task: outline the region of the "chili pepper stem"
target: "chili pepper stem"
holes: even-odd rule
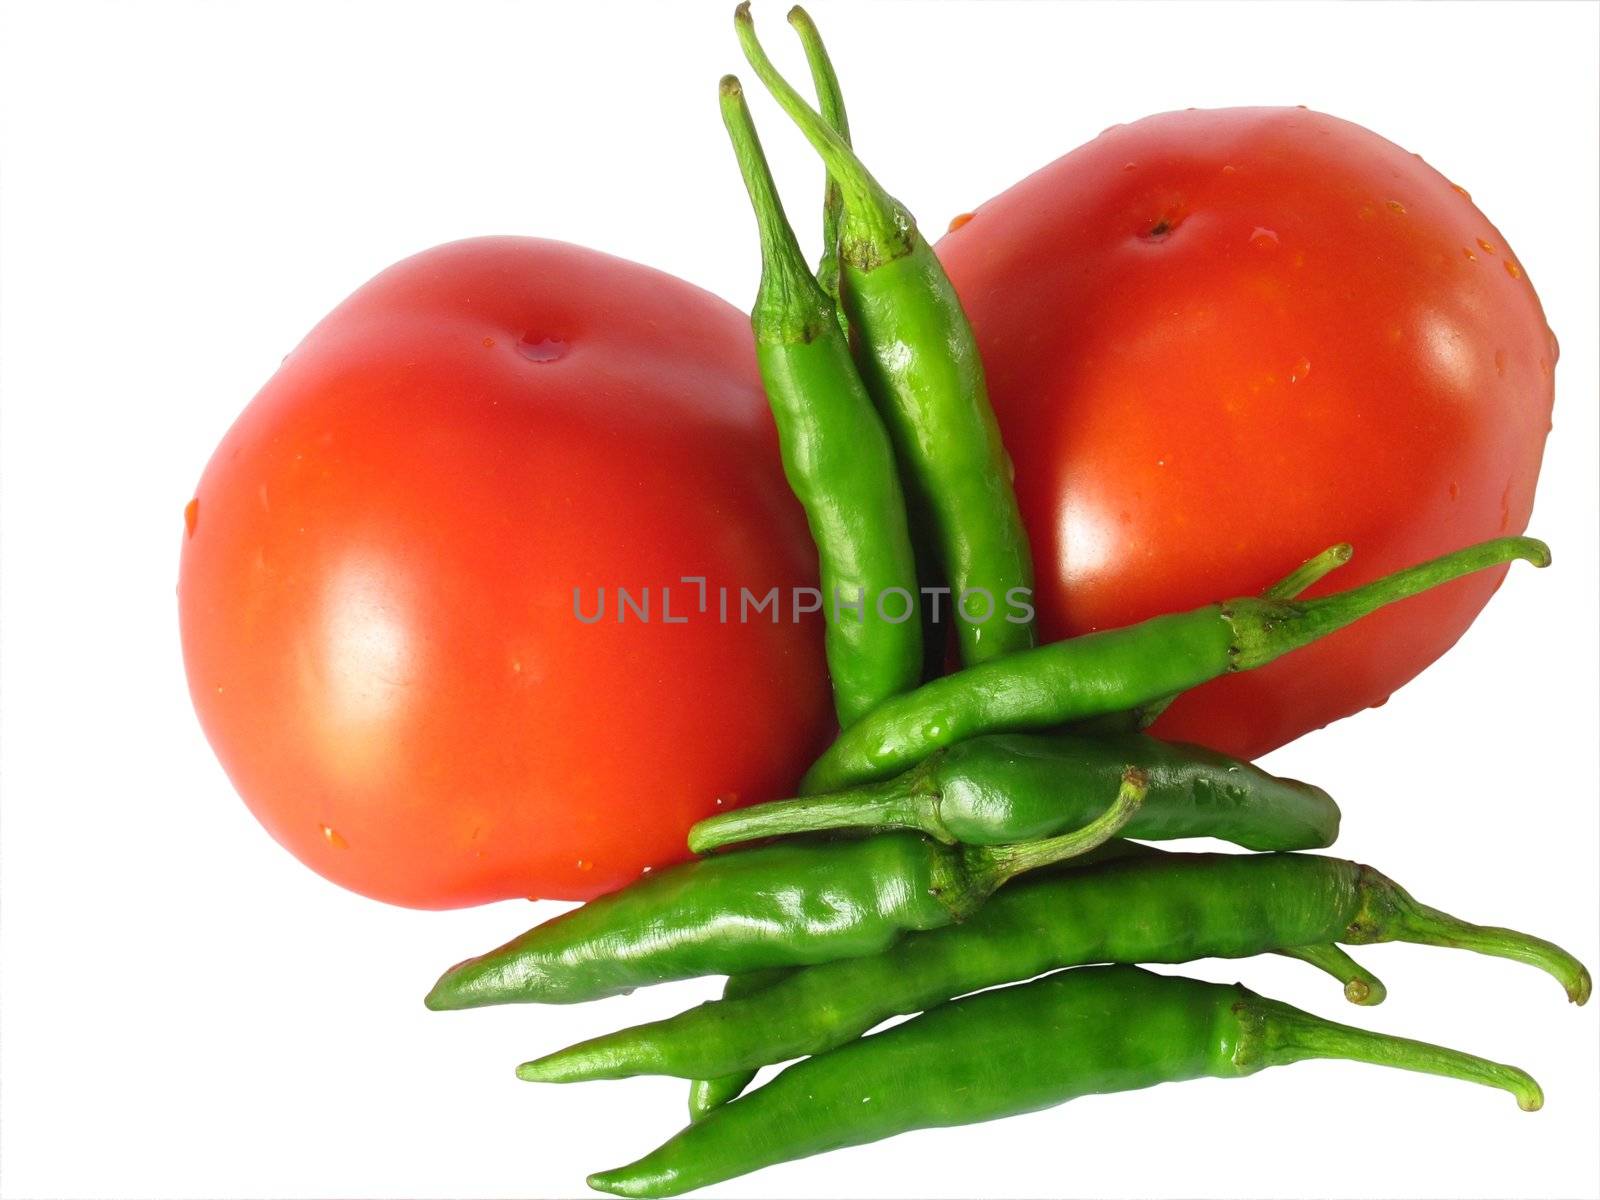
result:
[[[1322,1019],[1288,1005],[1252,995],[1232,1006],[1242,1028],[1233,1058],[1236,1065],[1247,1071],[1313,1059],[1344,1059],[1453,1078],[1498,1088],[1513,1094],[1523,1111],[1537,1111],[1543,1104],[1543,1092],[1535,1080],[1521,1069],[1436,1045],[1372,1032]]]
[[[1382,981],[1365,969],[1335,943],[1320,944],[1278,949],[1275,953],[1305,962],[1342,981],[1345,998],[1351,1003],[1366,1006],[1374,1006],[1382,1003],[1388,993]]]
[[[1255,668],[1350,624],[1379,609],[1470,573],[1522,558],[1538,568],[1550,564],[1550,551],[1542,541],[1525,537],[1507,537],[1488,541],[1388,575],[1364,586],[1309,601],[1291,602],[1256,599],[1238,599],[1223,605],[1223,616],[1232,630],[1230,670],[1239,671]]]
[[[887,262],[911,252],[917,241],[914,220],[903,206],[885,191],[854,154],[847,142],[778,72],[759,43],[747,0],[735,9],[735,30],[745,57],[784,112],[794,121],[821,157],[830,177],[840,186],[844,201],[840,252],[863,266]],[[807,39],[806,30],[796,22],[803,40]]]
[[[756,214],[761,250],[761,277],[751,318],[758,338],[783,343],[806,343],[815,339],[828,322],[834,320],[832,304],[812,275],[790,224],[786,221],[738,79],[730,74],[720,80],[719,97],[722,116]]]
[[[1261,594],[1263,599],[1274,601],[1285,601],[1295,599],[1330,573],[1348,563],[1353,555],[1353,547],[1348,543],[1341,543],[1330,547],[1319,554],[1307,560],[1292,572],[1268,587]]]
[[[1570,1002],[1580,1006],[1586,1003],[1592,992],[1592,981],[1588,970],[1568,952],[1548,941],[1507,928],[1475,925],[1415,901],[1405,895],[1389,932],[1394,940],[1467,950],[1520,962],[1543,970],[1562,984]]]
[[[703,819],[691,828],[687,837],[690,850],[699,855],[734,843],[834,829],[895,827],[915,829],[945,844],[954,844],[959,840],[949,832],[939,816],[939,793],[932,781],[934,761],[944,756],[936,754],[912,772],[886,780],[827,794],[764,803]]]
[[[1129,766],[1123,773],[1117,796],[1103,813],[1078,829],[1053,837],[1001,846],[970,846],[962,848],[961,859],[974,906],[1017,875],[1061,862],[1087,853],[1114,837],[1138,811],[1145,799],[1148,781],[1143,771]]]
[[[851,143],[849,124],[838,79],[820,34],[808,13],[798,5],[789,10],[787,19],[797,33],[806,55],[821,116],[847,146]],[[816,273],[817,282],[837,305],[840,299],[840,267],[838,251],[843,202],[840,187],[831,174],[825,174],[822,232],[823,249]],[[841,304],[837,310],[841,326],[848,337],[848,322]]]

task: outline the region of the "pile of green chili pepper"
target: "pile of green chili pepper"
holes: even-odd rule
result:
[[[1379,1004],[1386,989],[1340,947],[1401,940],[1511,959],[1546,971],[1578,1005],[1592,990],[1588,971],[1561,948],[1526,933],[1472,924],[1421,903],[1372,867],[1308,853],[1335,841],[1341,813],[1328,793],[1197,746],[1164,743],[1140,732],[1176,694],[1223,674],[1261,666],[1392,603],[1467,573],[1521,559],[1543,567],[1549,550],[1533,538],[1498,538],[1319,600],[1297,596],[1351,557],[1343,544],[1308,559],[1267,592],[1048,645],[1000,602],[1031,595],[1031,559],[976,345],[953,288],[910,215],[854,156],[838,83],[815,26],[800,8],[790,12],[814,79],[818,112],[772,67],[743,4],[734,25],[750,66],[825,163],[824,258],[813,272],[786,218],[737,79],[722,79],[720,107],[755,214],[763,269],[751,321],[788,480],[810,520],[825,594],[826,645],[841,733],[786,800],[716,815],[688,833],[697,858],[591,902],[445,972],[426,999],[432,1009],[583,1001],[673,979],[726,974],[723,997],[668,1019],[610,1033],[522,1064],[521,1079],[559,1083],[661,1073],[691,1079],[690,1126],[632,1164],[590,1176],[591,1187],[625,1196],[668,1196],[794,1158],[921,1128],[983,1121],[1088,1095],[1204,1076],[1231,1077],[1310,1058],[1347,1058],[1501,1087],[1532,1111],[1542,1094],[1525,1072],[1468,1054],[1337,1024],[1247,991],[1138,969],[1208,957],[1295,956],[1335,977],[1352,1003]],[[1213,837],[1255,853],[1163,853],[1142,841]],[[988,604],[922,611],[930,579]],[[799,1059],[767,1085],[741,1096],[759,1067]],[[945,637],[953,629],[962,669],[943,675]],[[872,1034],[882,1021],[910,1013],[912,1021]]]

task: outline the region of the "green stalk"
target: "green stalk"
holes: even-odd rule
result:
[[[1130,766],[1123,773],[1116,798],[1101,815],[1077,829],[1052,837],[1000,846],[971,846],[962,848],[962,860],[965,872],[984,898],[1018,875],[1083,855],[1113,838],[1139,810],[1147,795],[1147,779],[1143,771]]]
[[[1264,590],[1261,594],[1263,599],[1271,601],[1285,601],[1294,599],[1313,586],[1334,570],[1347,564],[1353,555],[1353,547],[1348,543],[1339,543],[1310,558],[1289,574]]]
[[[1570,1002],[1580,1006],[1586,1003],[1592,992],[1591,976],[1583,964],[1559,946],[1535,936],[1506,928],[1476,925],[1415,901],[1396,886],[1399,898],[1396,914],[1387,927],[1388,936],[1393,940],[1433,946],[1457,948],[1519,962],[1543,970],[1561,984]]]
[[[796,30],[805,52],[822,118],[848,147],[851,142],[848,119],[838,79],[817,27],[803,8],[796,6],[788,13],[788,21]],[[848,319],[840,302],[840,266],[838,253],[843,204],[841,189],[831,174],[825,174],[822,229],[823,249],[816,273],[817,281],[835,303],[841,326],[848,336]]]
[[[1350,1002],[1364,1006],[1374,1006],[1382,1003],[1388,993],[1382,981],[1365,969],[1335,943],[1320,944],[1279,949],[1273,953],[1303,961],[1342,981],[1345,998]]]
[[[884,189],[856,157],[847,141],[778,72],[757,40],[747,0],[735,11],[735,30],[747,60],[783,110],[795,122],[823,160],[829,176],[841,190],[844,208],[840,230],[840,253],[867,270],[869,264],[882,264],[911,253],[916,243],[915,223],[909,212]]]
[[[950,845],[958,840],[945,829],[939,810],[940,800],[934,769],[944,752],[937,752],[911,771],[885,780],[825,794],[767,802],[719,814],[696,823],[688,833],[688,848],[701,855],[731,844],[767,838],[842,829],[912,828]]]
[[[1351,624],[1378,609],[1469,574],[1521,558],[1540,568],[1551,562],[1549,549],[1543,542],[1526,536],[1494,539],[1397,572],[1358,588],[1308,601],[1287,602],[1259,599],[1239,599],[1223,605],[1223,616],[1232,629],[1231,669],[1240,671],[1255,668]]]
[[[753,127],[739,80],[730,74],[720,81],[719,98],[723,119],[751,199],[756,218],[761,249],[761,275],[751,320],[758,340],[779,344],[800,344],[812,342],[832,319],[832,304],[813,277],[793,231],[783,212],[770,171]]]
[[[1514,1096],[1523,1111],[1536,1111],[1543,1105],[1543,1093],[1534,1079],[1518,1068],[1432,1044],[1372,1032],[1326,1020],[1279,1002],[1252,995],[1232,1006],[1243,1028],[1234,1054],[1234,1063],[1244,1072],[1313,1059],[1343,1059],[1446,1077],[1505,1090]]]

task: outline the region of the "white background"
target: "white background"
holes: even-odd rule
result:
[[[713,103],[717,76],[740,66],[728,4],[88,4],[8,5],[4,26],[3,303],[3,851],[0,1184],[9,1196],[488,1196],[581,1194],[585,1172],[631,1160],[681,1124],[683,1084],[651,1079],[559,1089],[517,1083],[513,1064],[577,1038],[672,1011],[710,993],[706,980],[583,1007],[426,1014],[419,999],[439,968],[542,917],[523,903],[434,915],[387,908],[327,885],[270,842],[231,793],[191,714],[180,663],[173,594],[184,504],[214,443],[289,347],[337,300],[386,264],[431,244],[471,234],[520,231],[582,242],[674,272],[746,306],[757,272],[753,229]],[[858,146],[930,230],[1113,123],[1181,106],[1303,103],[1373,127],[1460,180],[1517,249],[1562,340],[1556,415],[1532,528],[1556,547],[1553,571],[1518,569],[1456,650],[1388,704],[1275,753],[1268,766],[1322,783],[1345,803],[1344,853],[1393,872],[1421,897],[1465,915],[1542,932],[1598,965],[1596,794],[1597,9],[1591,5],[817,4],[847,90]],[[989,1126],[925,1133],[764,1172],[713,1190],[723,1196],[1384,1195],[1596,1195],[1597,1022],[1536,971],[1460,953],[1389,945],[1358,952],[1391,987],[1382,1009],[1350,1009],[1307,967],[1277,960],[1195,966],[1346,1020],[1476,1050],[1532,1069],[1548,1092],[1545,1111],[1524,1116],[1505,1095],[1433,1079],[1328,1062],[1100,1099]],[[788,194],[815,196],[819,171],[764,97],[752,98]],[[776,2],[756,9],[779,63],[804,74]]]

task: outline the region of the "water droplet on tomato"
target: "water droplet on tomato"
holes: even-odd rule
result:
[[[1507,273],[1514,279],[1520,279],[1522,276],[1522,271],[1519,265],[1510,259],[1504,261],[1504,267]]]
[[[578,859],[576,862],[576,868],[580,871],[587,872],[593,869],[594,864],[588,860]]]
[[[1477,257],[1469,247],[1463,247],[1463,253],[1467,260],[1475,262],[1477,261]]]
[[[719,794],[715,799],[716,806],[720,807],[737,804],[740,795],[737,792]]]
[[[948,225],[947,232],[953,232],[970,222],[973,218],[974,214],[971,212],[964,212],[952,217]]]
[[[345,838],[330,826],[323,824],[321,828],[322,835],[331,848],[338,850],[348,850],[349,845]]]
[[[1454,481],[1449,484],[1448,489],[1449,498],[1453,501],[1459,498],[1460,492],[1460,487],[1459,483]]]
[[[1131,161],[1124,164],[1124,171],[1131,171],[1137,169],[1137,163]]]
[[[1494,363],[1498,375],[1505,376],[1507,361],[1507,355],[1505,349],[1497,349],[1494,354]]]
[[[495,346],[497,341],[492,337],[487,336],[482,339],[482,344],[484,348],[491,348]]]
[[[1386,205],[1393,211],[1400,214],[1405,214],[1407,210],[1402,202],[1394,199],[1390,199],[1386,201]]]
[[[1310,373],[1312,365],[1308,357],[1304,357],[1291,369],[1289,380],[1291,384],[1303,381]]]
[[[1250,243],[1262,249],[1276,249],[1279,244],[1279,238],[1276,231],[1260,226],[1254,228],[1249,237]]]
[[[192,537],[195,532],[198,520],[199,504],[198,498],[192,498],[186,505],[184,509],[184,519],[187,537]]]
[[[1236,173],[1236,167],[1230,164],[1227,164],[1222,167],[1222,173],[1227,174],[1232,174]]]
[[[1495,247],[1489,242],[1482,238],[1477,238],[1477,244],[1481,250],[1491,255],[1496,253]]]
[[[1451,188],[1460,195],[1470,201],[1471,197],[1467,189],[1456,183],[1450,183]]]
[[[569,349],[568,343],[562,339],[545,337],[529,333],[522,336],[517,345],[518,352],[529,361],[542,364],[555,361],[563,357]]]

